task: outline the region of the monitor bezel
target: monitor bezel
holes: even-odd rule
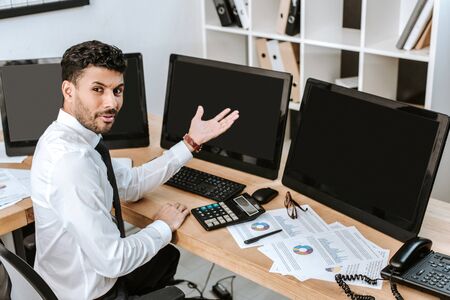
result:
[[[139,82],[139,105],[141,106],[141,110],[145,115],[143,119],[144,121],[143,126],[148,129],[142,133],[138,133],[133,135],[127,134],[104,135],[104,143],[111,149],[131,148],[140,147],[145,147],[149,146],[150,142],[148,127],[148,119],[146,102],[145,85],[142,53],[125,53],[124,55],[126,59],[132,58],[137,59],[138,69],[137,67],[138,74],[137,75]],[[6,110],[6,103],[4,97],[3,86],[1,72],[1,68],[6,61],[2,61],[0,64],[0,108],[3,130],[5,149],[8,156],[12,156],[33,155],[38,139],[32,139],[25,141],[11,141],[9,132],[8,117]],[[33,58],[31,59],[21,59],[7,60],[21,65],[25,65],[49,63],[49,64],[60,63],[61,58]],[[63,97],[61,93],[61,105],[62,107]]]
[[[292,141],[282,179],[282,184],[314,200],[332,208],[401,241],[405,241],[419,233],[425,213],[444,148],[449,130],[449,117],[443,114],[427,110],[389,99],[358,91],[315,79],[309,78],[306,83],[303,97],[299,113],[300,124],[298,125],[297,134]],[[431,155],[428,163],[427,168],[417,200],[418,204],[414,219],[415,223],[410,231],[406,229],[375,216],[368,212],[348,204],[342,200],[336,199],[320,190],[305,183],[300,181],[290,173],[289,165],[293,159],[295,148],[291,145],[296,145],[296,141],[299,137],[302,115],[304,115],[306,109],[309,102],[308,97],[313,86],[324,87],[335,91],[344,95],[393,109],[417,115],[438,122],[438,127]]]
[[[160,142],[161,147],[167,149],[171,147],[180,141],[182,137],[178,140],[171,140],[167,131],[167,125],[171,94],[171,89],[173,73],[173,67],[175,62],[179,61],[197,64],[242,72],[246,72],[259,75],[272,77],[283,80],[283,92],[281,96],[280,107],[281,113],[275,148],[275,152],[273,158],[270,162],[270,166],[266,165],[267,161],[261,165],[248,163],[244,161],[221,156],[205,150],[206,146],[198,153],[193,153],[194,157],[211,162],[270,179],[277,179],[280,167],[282,150],[284,141],[284,137],[287,120],[289,100],[292,82],[292,75],[288,73],[230,63],[228,62],[218,61],[176,54],[171,54],[169,60],[168,81],[167,79],[166,93]]]

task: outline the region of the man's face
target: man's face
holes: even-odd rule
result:
[[[119,72],[100,67],[88,66],[82,73],[74,86],[71,82],[73,92],[71,94],[69,105],[69,112],[85,127],[96,133],[104,134],[110,131],[115,120],[117,114],[121,108],[123,103],[123,94],[124,86],[123,75]]]

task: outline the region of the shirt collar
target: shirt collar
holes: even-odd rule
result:
[[[95,148],[99,142],[102,137],[101,135],[94,132],[88,129],[81,124],[76,118],[64,111],[64,110],[60,109],[58,114],[57,121],[58,122],[67,126],[73,129],[83,137],[91,146]]]

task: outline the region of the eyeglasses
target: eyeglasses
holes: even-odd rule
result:
[[[309,209],[307,208],[303,208],[294,200],[293,199],[289,191],[287,191],[286,194],[285,198],[284,205],[286,208],[288,216],[292,219],[297,219],[298,215],[297,214],[297,206],[301,211],[305,212]]]

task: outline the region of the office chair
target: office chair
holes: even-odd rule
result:
[[[0,242],[0,261],[4,266],[9,276],[11,283],[11,292],[10,296],[11,300],[21,299],[34,300],[57,300],[57,297],[48,285],[33,268],[22,259],[10,251]],[[185,299],[185,295],[181,290],[174,286],[169,286],[153,292],[141,297],[132,298],[132,299],[159,300],[180,300]]]
[[[32,300],[36,299],[51,300],[57,300],[56,296],[47,284],[34,269],[23,260],[15,254],[9,251],[4,245],[0,243],[0,259],[8,274],[11,282],[11,292],[10,296],[12,300],[19,299],[23,299]]]

